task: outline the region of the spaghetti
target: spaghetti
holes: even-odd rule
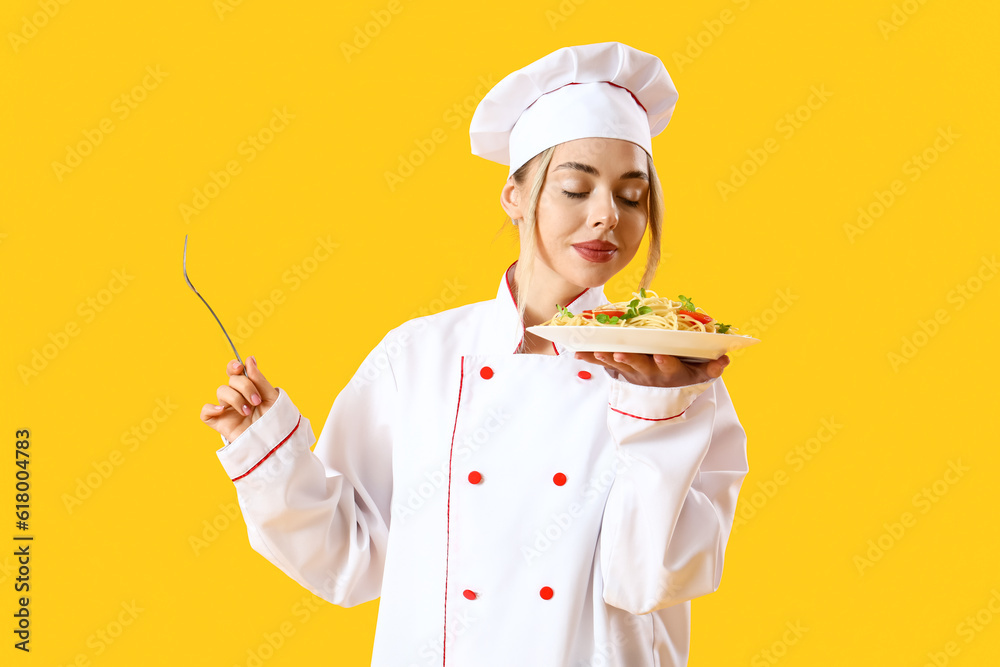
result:
[[[678,301],[659,296],[652,290],[640,289],[639,293],[633,292],[633,300],[626,302],[610,303],[595,309],[575,314],[560,305],[558,314],[541,326],[612,326],[638,328],[646,328],[728,334],[736,334],[736,327],[719,322],[694,305],[690,298],[680,295]]]

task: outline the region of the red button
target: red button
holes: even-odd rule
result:
[[[464,597],[470,600],[473,600],[477,598],[477,595],[474,591],[466,589],[463,593]]]
[[[556,485],[561,486],[565,484],[567,480],[566,475],[562,473],[558,473],[553,476],[553,481]]]
[[[470,483],[475,484],[479,484],[482,480],[482,475],[477,471],[471,471],[468,476]]]
[[[489,366],[485,366],[481,369],[480,374],[483,379],[489,379],[493,377],[493,370]]]
[[[592,376],[590,372],[584,370],[578,373],[578,377],[585,380],[591,379]]]
[[[553,597],[553,589],[547,586],[540,589],[540,595],[543,599],[548,600]]]

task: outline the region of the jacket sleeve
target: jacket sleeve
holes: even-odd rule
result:
[[[716,591],[720,584],[725,550],[733,523],[738,493],[747,472],[746,437],[721,377],[700,384],[669,388],[634,385],[620,379],[612,380],[607,421],[618,453],[616,476],[610,488],[601,529],[600,559],[604,583],[604,602],[634,614],[644,614]]]
[[[396,387],[384,338],[368,357],[334,401],[318,442],[307,419],[300,414],[283,388],[272,408],[236,438],[216,452],[234,484],[252,548],[311,592],[332,603],[348,607],[376,599],[380,594],[389,526],[392,485],[391,454],[391,416],[395,411]]]

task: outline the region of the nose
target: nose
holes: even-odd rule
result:
[[[600,194],[595,190],[590,200],[592,203],[592,208],[590,212],[591,224],[592,227],[598,227],[603,226],[609,229],[614,229],[617,225],[619,221],[619,211],[614,200],[614,194],[610,191]]]

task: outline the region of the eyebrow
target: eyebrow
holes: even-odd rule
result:
[[[573,169],[581,171],[594,176],[600,176],[599,171],[594,167],[587,164],[576,162],[567,162],[557,166],[553,171],[561,169]],[[623,173],[619,180],[640,179],[648,181],[648,175],[643,170],[635,170]]]

